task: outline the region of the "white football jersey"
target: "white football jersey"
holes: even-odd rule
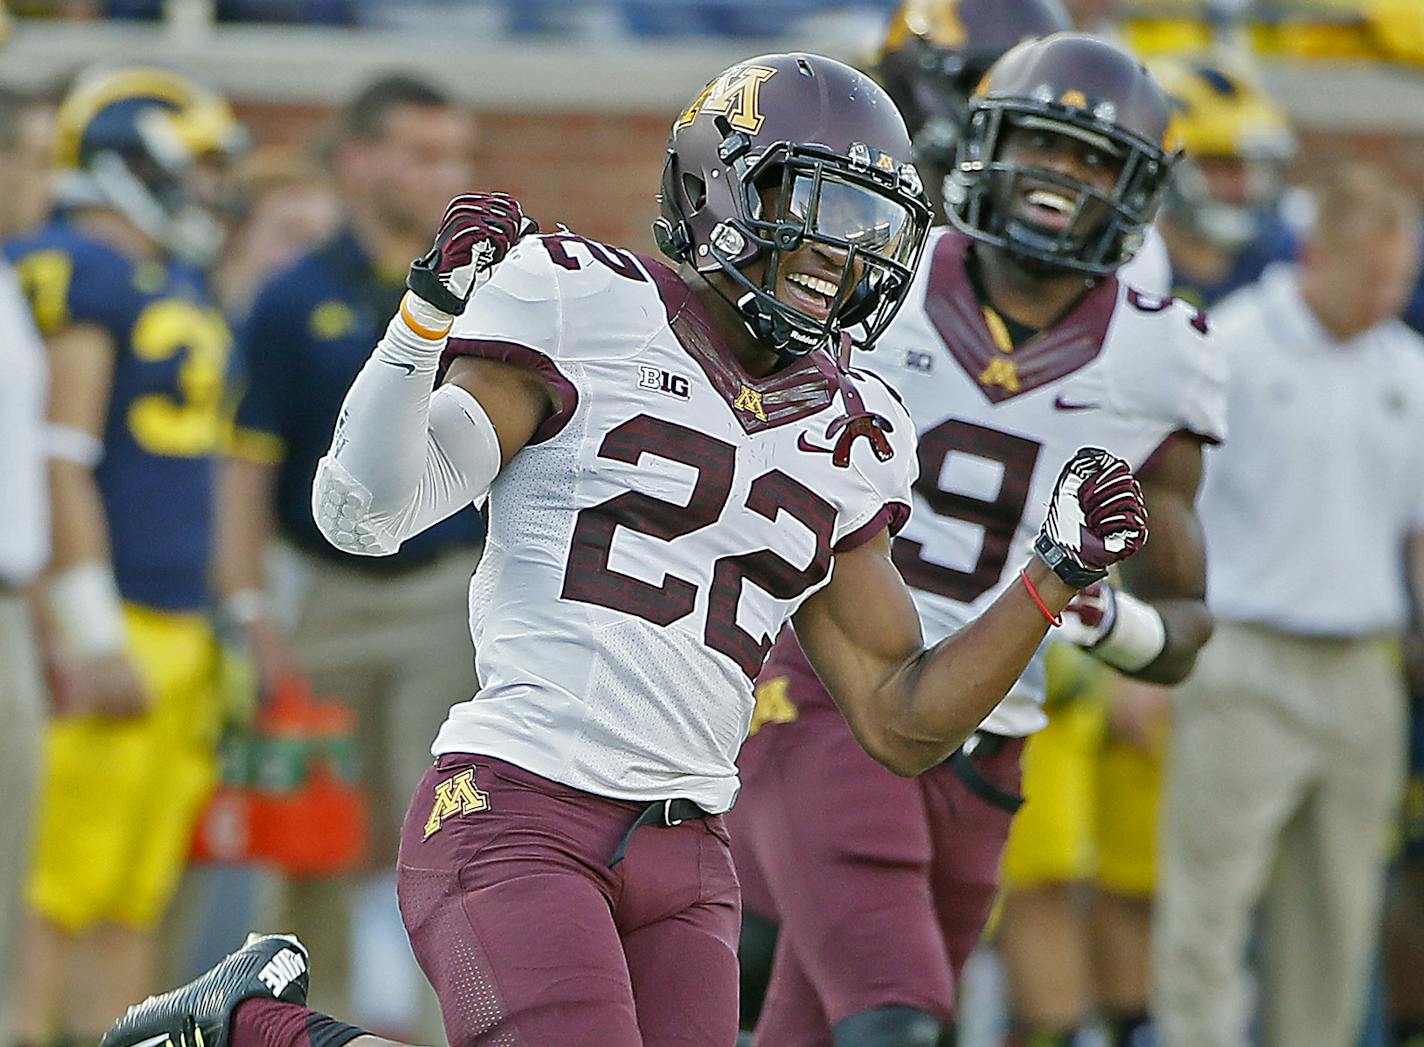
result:
[[[1170,295],[1174,284],[1173,271],[1165,239],[1154,224],[1146,229],[1142,245],[1133,257],[1116,274],[1118,280],[1145,293],[1163,296]]]
[[[928,642],[935,642],[970,622],[1012,582],[1029,557],[1062,464],[1081,446],[1102,446],[1140,469],[1173,434],[1184,431],[1212,443],[1224,438],[1226,360],[1199,313],[1185,305],[1140,292],[1112,278],[1103,281],[1057,324],[1007,352],[967,279],[963,262],[968,241],[953,230],[938,229],[933,234],[909,298],[873,352],[857,356],[855,366],[882,376],[903,398],[919,432],[919,468],[910,520],[895,542],[895,561],[913,590]],[[983,724],[985,730],[1023,736],[1044,726],[1042,651],[1013,690]]]
[[[801,602],[829,581],[832,556],[904,521],[915,467],[913,425],[883,381],[843,370],[826,353],[811,354],[766,379],[752,379],[742,372],[689,287],[667,266],[567,233],[522,240],[456,323],[447,351],[510,361],[538,370],[560,394],[563,406],[501,471],[491,490],[486,550],[471,584],[471,626],[481,690],[471,700],[454,706],[432,752],[469,752],[502,757],[544,777],[596,794],[644,801],[687,796],[714,813],[729,808],[738,790],[735,761],[753,709],[752,682],[773,639]]]

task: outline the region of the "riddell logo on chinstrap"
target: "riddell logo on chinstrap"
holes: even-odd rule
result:
[[[270,959],[259,973],[258,978],[275,996],[279,996],[295,979],[306,971],[305,959],[293,949],[284,949]]]

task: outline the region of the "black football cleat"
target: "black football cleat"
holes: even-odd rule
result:
[[[106,1032],[99,1047],[228,1047],[233,1014],[240,1003],[261,997],[304,1006],[309,988],[308,952],[294,935],[251,935],[243,946],[196,979],[179,988],[134,1005]]]

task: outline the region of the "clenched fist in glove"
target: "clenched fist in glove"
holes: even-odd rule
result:
[[[1051,497],[1047,517],[1033,548],[1068,586],[1081,589],[1104,578],[1108,567],[1137,551],[1147,539],[1147,513],[1141,489],[1127,462],[1099,448],[1081,448],[1061,471]]]
[[[523,235],[538,232],[538,224],[525,216],[518,202],[507,193],[465,193],[450,202],[438,228],[434,244],[427,254],[412,264],[407,282],[408,289],[422,302],[448,317],[459,316],[475,289],[489,279],[495,266],[506,257],[513,246]]]

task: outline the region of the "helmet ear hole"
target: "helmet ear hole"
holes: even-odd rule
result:
[[[702,210],[706,203],[706,186],[703,180],[691,172],[683,172],[682,177],[682,188],[691,210],[692,215]]]

